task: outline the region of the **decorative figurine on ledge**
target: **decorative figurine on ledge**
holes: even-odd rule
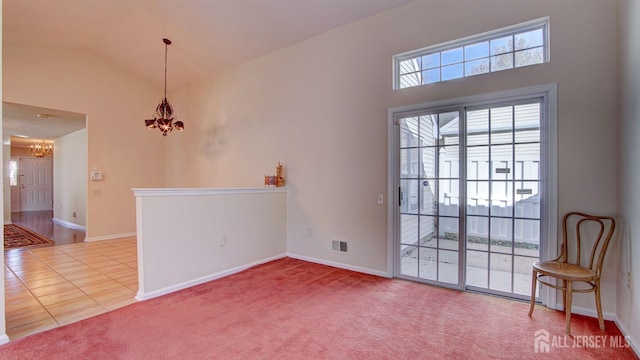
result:
[[[265,175],[264,179],[265,185],[265,187],[271,186],[280,187],[284,187],[285,183],[285,180],[283,174],[283,166],[278,161],[278,165],[276,168],[276,175],[274,176]]]

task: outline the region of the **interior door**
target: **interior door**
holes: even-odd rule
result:
[[[20,205],[21,211],[41,211],[53,209],[53,192],[52,169],[52,158],[20,158],[18,167],[19,171],[20,195]]]

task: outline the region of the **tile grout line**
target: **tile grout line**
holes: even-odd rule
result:
[[[58,325],[58,327],[62,325],[58,322],[58,321],[44,305],[36,295],[32,292],[31,288],[27,286],[27,285],[20,276],[17,275],[10,265],[9,265],[5,264],[18,280],[31,295]],[[39,261],[44,265],[48,267],[52,270],[53,270],[49,265],[45,263],[38,257],[30,252],[30,250],[24,250],[27,252],[32,256],[38,261]]]
[[[71,255],[63,250],[60,250],[66,255],[83,264],[98,272],[112,280],[116,282],[127,289],[131,290],[135,292],[136,290],[131,289],[127,286],[121,282],[105,273],[98,269],[88,264],[83,262],[72,255]],[[122,262],[107,255],[102,254],[102,256],[104,256],[111,260],[118,262],[118,263],[126,266],[136,271],[137,272],[138,270]],[[105,244],[118,250],[121,250],[111,244]],[[95,298],[94,301],[98,301]]]
[[[54,268],[54,265],[49,263],[60,259],[61,256],[70,258],[68,264],[72,266],[79,264],[84,266],[102,275],[118,284],[123,289],[115,291],[136,291],[115,278],[104,272],[92,266],[85,257],[97,254],[111,261],[115,261],[118,265],[122,265],[135,274],[137,273],[137,267],[132,266],[111,255],[103,254],[102,251],[110,252],[115,250],[123,254],[122,257],[136,256],[136,251],[126,251],[131,245],[125,243],[120,246],[109,244],[101,250],[91,251],[95,249],[84,248],[83,254],[78,255],[75,251],[68,251],[64,246],[56,247],[52,247],[50,252],[43,252],[42,256],[25,249],[18,257],[23,262],[29,264],[40,264],[45,266],[44,270],[44,274],[55,274],[63,279],[65,284],[71,284],[73,288],[79,290],[83,295],[77,299],[85,298],[90,299],[99,305],[101,309],[107,312],[126,306],[125,301],[119,302],[114,302],[114,308],[110,309],[107,304],[100,301],[84,290],[62,273]],[[16,271],[9,264],[5,263],[5,267],[9,270],[10,274],[15,277],[23,288],[20,292],[25,292],[45,311],[58,327],[63,326],[62,319],[57,319],[41,301],[34,291]],[[68,301],[78,300],[76,299],[61,301],[49,305],[61,304]],[[78,321],[91,317],[89,316],[75,320]],[[61,265],[68,265],[63,260]]]
[[[47,263],[42,260],[41,258],[34,254],[31,254],[34,256],[40,261],[47,266],[54,272],[63,278],[75,288],[81,292],[87,297],[95,302],[106,311],[111,311],[105,306],[99,302],[90,295],[80,288],[74,283],[64,275],[59,272],[54,268]],[[49,311],[45,305],[41,303],[47,312],[49,312],[56,322],[61,326],[62,326],[56,318]],[[79,262],[78,260],[69,255],[61,249],[56,249],[59,251],[72,258],[74,261]],[[61,301],[56,303],[50,304],[50,306],[63,303],[67,301],[72,301],[78,299],[70,299],[72,300]],[[36,298],[39,303],[41,299]]]
[[[57,271],[57,270],[53,269],[57,274],[61,276],[72,285],[79,290],[84,294],[90,299],[94,301],[104,309],[108,312],[112,310],[107,307],[107,306],[87,292],[86,292],[81,288],[73,282],[74,281],[67,278],[67,277]],[[111,279],[111,277],[99,270],[81,261],[74,256],[66,252],[62,249],[58,249],[58,250],[74,260],[76,262],[86,266],[93,270],[97,271],[101,274]],[[118,282],[118,284],[123,286],[128,289],[127,287],[123,285]],[[51,304],[54,305],[56,304]]]

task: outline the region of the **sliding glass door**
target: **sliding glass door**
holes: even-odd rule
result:
[[[395,176],[398,193],[397,211],[394,217],[396,232],[396,272],[399,277],[456,288],[466,288],[515,297],[528,298],[530,290],[531,263],[540,258],[540,236],[543,224],[541,213],[541,192],[544,188],[542,177],[541,129],[544,118],[544,97],[532,97],[521,99],[468,106],[464,104],[447,108],[426,108],[396,114],[395,121],[397,167]]]

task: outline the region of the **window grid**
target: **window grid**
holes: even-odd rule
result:
[[[394,89],[399,89],[434,83],[543,63],[549,62],[548,49],[548,17],[524,23],[421,49],[394,56]]]

